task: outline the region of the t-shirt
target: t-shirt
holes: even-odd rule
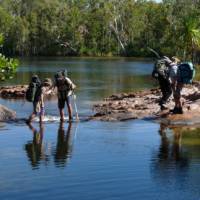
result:
[[[173,62],[170,66],[169,77],[171,78],[172,77],[173,78],[177,76],[177,74],[178,66],[174,63]]]
[[[57,92],[59,97],[60,95],[58,94],[64,91],[66,92],[67,90],[67,94],[65,95],[70,96],[72,95],[72,91],[74,90],[76,86],[75,85],[71,80],[70,78],[66,77],[65,78],[67,84],[62,84],[64,85],[57,86],[56,81],[54,84],[57,88]],[[70,89],[69,91],[68,85],[70,85]]]

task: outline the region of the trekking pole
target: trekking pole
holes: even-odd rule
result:
[[[149,47],[147,47],[148,50],[154,53],[154,55],[159,59],[162,57],[157,53],[159,52],[157,52],[153,49]]]
[[[76,120],[79,121],[78,108],[77,110],[76,99],[76,95],[74,93],[74,91],[72,95],[73,95],[74,109],[75,107],[76,116]]]

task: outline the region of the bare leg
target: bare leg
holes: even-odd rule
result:
[[[67,101],[67,105],[68,111],[69,121],[72,121],[73,117],[72,119],[72,107],[68,99]]]
[[[31,123],[32,121],[36,116],[35,112],[33,112],[29,117],[27,121],[27,123]]]
[[[44,118],[44,108],[45,107],[41,106],[40,113],[40,123],[43,122]]]
[[[176,90],[176,94],[177,96],[175,100],[175,107],[182,108],[181,95],[181,91],[183,87],[183,84],[181,83],[177,83]]]
[[[64,121],[64,109],[59,109],[60,115],[60,120],[61,122]]]
[[[44,114],[41,114],[40,117],[40,123],[42,123],[44,119]]]

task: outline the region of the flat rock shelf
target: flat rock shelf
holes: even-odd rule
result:
[[[161,99],[161,94],[159,89],[152,89],[139,92],[129,93],[124,93],[112,95],[104,100],[98,104],[94,105],[95,114],[90,118],[94,120],[109,121],[121,121],[133,119],[151,119],[160,120],[165,123],[173,125],[187,125],[200,124],[200,82],[196,82],[191,85],[186,85],[182,92],[182,97],[184,114],[173,114],[169,111],[174,108],[174,102],[172,96],[167,105],[168,109],[169,110],[161,111],[158,104],[160,97]]]

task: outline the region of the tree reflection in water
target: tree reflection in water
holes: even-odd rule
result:
[[[48,165],[50,162],[51,155],[54,159],[55,165],[58,167],[65,167],[68,159],[71,157],[72,151],[73,142],[72,133],[71,128],[72,130],[72,123],[68,123],[68,127],[65,133],[64,123],[63,122],[59,124],[59,126],[57,134],[57,143],[55,149],[54,147],[52,148],[47,145],[45,146],[43,143],[44,128],[44,124],[42,123],[39,124],[39,130],[38,130],[31,124],[28,125],[33,134],[33,139],[25,144],[25,150],[27,154],[28,158],[33,169],[38,169],[42,162],[44,165]],[[50,153],[48,153],[49,151],[50,149]]]

